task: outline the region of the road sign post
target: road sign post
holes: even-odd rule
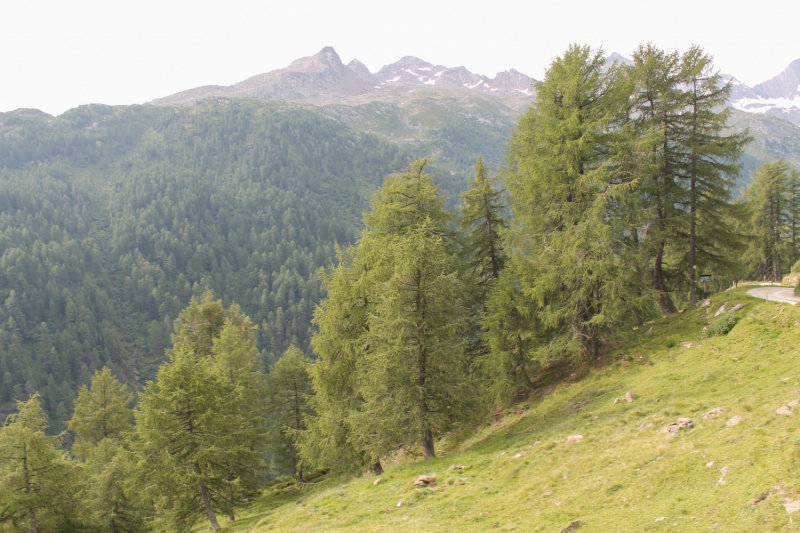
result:
[[[706,287],[706,283],[710,283],[712,280],[712,275],[708,274],[701,274],[699,277],[699,281],[703,284],[704,296],[708,295],[707,294]]]

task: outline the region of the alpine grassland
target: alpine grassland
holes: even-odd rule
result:
[[[446,435],[436,443],[437,459],[428,460],[399,452],[380,475],[326,476],[303,483],[282,479],[273,484],[255,504],[252,513],[222,528],[232,532],[280,532],[284,531],[371,532],[563,531],[576,521],[580,532],[800,531],[784,506],[800,498],[797,463],[800,455],[800,407],[795,407],[800,399],[800,309],[787,304],[767,302],[746,296],[747,285],[715,296],[706,307],[694,307],[626,333],[599,358],[559,376],[557,372],[544,376],[526,399],[495,412],[493,422]],[[712,318],[722,304],[728,309],[742,303],[738,322],[728,334],[708,338],[702,330],[730,313]],[[670,433],[667,427],[681,418],[691,418],[693,426]],[[414,483],[420,475],[436,476],[435,485],[422,487]],[[633,402],[623,399],[630,391]]]

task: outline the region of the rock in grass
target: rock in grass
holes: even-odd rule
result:
[[[708,299],[699,306],[702,308],[709,306],[711,304],[711,300],[709,299]]]
[[[740,310],[745,306],[742,304],[738,304],[729,311],[732,313],[736,312]]]
[[[669,433],[673,433],[673,434],[677,433],[682,429],[691,429],[693,426],[693,422],[691,418],[679,418],[678,421],[670,424],[667,429]]]
[[[420,475],[414,483],[415,485],[422,486],[427,486],[434,482],[436,478],[435,476],[421,475]]]
[[[629,402],[627,403],[632,403],[634,399],[634,398],[631,392],[627,392],[623,398],[619,398],[615,399],[614,403],[615,405],[620,402],[625,401]]]
[[[561,529],[560,533],[568,533],[573,531],[579,528],[582,524],[580,520],[577,520],[572,522],[567,526],[565,528]]]
[[[654,522],[660,522],[665,521],[669,518],[667,517],[659,517],[654,520]],[[709,302],[710,304],[710,301]]]
[[[566,440],[567,443],[579,442],[583,440],[585,436],[581,435],[576,435],[572,436],[568,436]]]
[[[513,458],[517,459],[522,457],[522,454],[518,452],[518,453],[513,456]]]
[[[717,311],[714,316],[715,318],[719,316],[725,312],[726,308],[725,304],[723,304]]]
[[[377,478],[373,483],[373,485],[377,485],[381,482],[381,478]]]
[[[456,464],[449,466],[449,470],[464,470],[468,468],[468,465],[454,465]]]
[[[733,417],[725,423],[727,427],[732,427],[737,425],[744,420],[742,417],[737,415]]]
[[[725,412],[725,408],[717,407],[710,410],[706,413],[704,414],[704,418],[716,417],[717,416]]]
[[[788,513],[795,513],[800,511],[800,500],[796,500],[798,501],[786,501],[782,503],[785,509]]]
[[[792,415],[792,409],[788,405],[784,405],[776,410],[776,414],[783,415]]]

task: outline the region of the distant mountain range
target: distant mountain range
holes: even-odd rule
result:
[[[750,88],[733,76],[728,75],[724,77],[734,86],[730,105],[745,112],[773,115],[800,125],[800,59],[792,62],[783,72],[769,80]]]
[[[231,86],[206,86],[188,90],[149,102],[158,105],[179,105],[211,97],[249,97],[261,99],[276,99],[320,105],[367,96],[374,97],[386,92],[400,90],[410,92],[426,87],[446,88],[450,90],[480,92],[503,96],[529,99],[533,97],[532,82],[531,78],[515,70],[500,72],[493,78],[472,73],[462,66],[452,68],[432,64],[413,56],[407,56],[394,63],[383,67],[375,73],[371,73],[365,65],[356,59],[345,65],[332,47],[325,47],[318,54],[296,60],[286,68],[255,76]]]

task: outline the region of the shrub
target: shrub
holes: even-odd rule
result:
[[[727,335],[735,326],[739,319],[735,314],[728,312],[718,318],[709,328],[707,334],[708,337]]]

